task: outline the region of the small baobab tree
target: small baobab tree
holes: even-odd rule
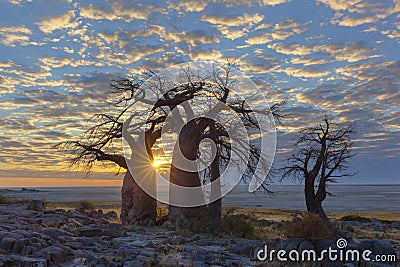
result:
[[[354,175],[348,172],[349,164],[349,159],[354,156],[352,149],[353,142],[351,140],[352,136],[355,131],[354,127],[350,124],[345,124],[335,123],[325,116],[323,123],[317,126],[304,129],[297,136],[297,141],[293,151],[287,158],[287,165],[282,168],[282,178],[291,177],[304,182],[304,191],[307,211],[320,215],[329,224],[328,218],[323,208],[322,203],[326,198],[329,193],[327,191],[327,184],[331,182],[336,182],[341,178]]]

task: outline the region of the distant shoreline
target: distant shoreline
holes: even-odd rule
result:
[[[0,185],[0,191],[8,189],[13,190],[17,190],[23,188],[33,189],[50,188],[118,188],[122,186],[42,186],[38,187],[34,186],[30,186],[10,187],[4,187]],[[329,185],[330,187],[335,186],[333,187],[346,186],[400,186],[400,182],[399,184],[347,184],[341,183],[343,184],[339,184]],[[304,186],[300,184],[273,184],[275,185],[270,185],[270,187],[279,186]],[[236,185],[239,187],[245,187],[248,185]]]

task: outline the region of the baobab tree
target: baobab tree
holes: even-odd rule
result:
[[[331,182],[335,182],[344,177],[353,175],[348,172],[349,164],[349,159],[355,155],[351,152],[353,143],[351,139],[355,131],[354,127],[350,124],[342,124],[333,122],[326,115],[323,122],[317,126],[304,129],[298,135],[294,150],[287,158],[287,165],[282,168],[283,172],[282,178],[292,177],[298,180],[304,180],[304,191],[307,211],[320,215],[323,220],[329,224],[328,218],[323,208],[322,203],[326,198],[329,193],[327,191],[327,184]]]
[[[186,207],[170,203],[168,219],[179,225],[190,223],[191,219],[200,220],[216,226],[220,224],[221,210],[221,186],[218,179],[228,164],[244,165],[247,173],[254,174],[259,181],[258,185],[266,189],[263,183],[265,177],[259,177],[261,172],[266,177],[271,163],[268,158],[264,158],[259,142],[261,133],[260,116],[279,119],[283,117],[279,112],[284,102],[277,103],[269,107],[267,103],[260,102],[256,110],[247,104],[252,98],[259,100],[261,96],[249,91],[239,97],[232,92],[238,92],[238,77],[231,64],[224,65],[208,65],[200,71],[190,66],[182,66],[176,70],[180,73],[167,78],[168,72],[162,74],[151,72],[130,79],[124,78],[112,81],[110,93],[113,97],[115,110],[109,114],[95,114],[90,120],[96,124],[91,127],[78,139],[60,143],[57,147],[71,154],[71,165],[83,164],[88,172],[96,161],[110,161],[115,163],[126,171],[122,188],[122,202],[121,219],[124,224],[154,224],[156,217],[156,201],[153,194],[155,183],[152,179],[154,172],[139,175],[139,180],[147,182],[145,188],[137,182],[138,172],[132,172],[129,163],[140,158],[148,165],[154,164],[154,154],[160,146],[163,135],[174,134],[178,136],[177,147],[174,151],[171,162],[165,164],[170,174],[169,182],[177,186],[198,188],[211,183],[210,198],[215,200],[204,205]],[[175,152],[177,149],[187,160],[203,162],[206,154],[213,156],[212,160],[200,171],[186,170]],[[252,136],[250,141],[243,140],[243,133],[228,134],[227,128],[237,125],[227,114],[230,112],[236,115],[246,133]],[[178,202],[180,198],[194,198],[194,194],[184,195],[170,191],[169,198]],[[119,145],[122,139],[129,144],[130,156],[123,152]],[[211,140],[214,145],[213,149],[201,149],[204,140]],[[204,197],[202,191],[192,191],[200,197]],[[138,146],[138,140],[143,140],[144,147]],[[265,168],[264,173],[256,170],[260,167]],[[247,147],[250,155],[244,155]],[[231,146],[234,141],[240,145]],[[195,115],[200,110],[203,115]]]

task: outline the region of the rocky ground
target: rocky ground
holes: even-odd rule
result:
[[[158,227],[138,227],[126,226],[111,222],[116,220],[116,213],[110,212],[105,214],[101,211],[85,212],[81,210],[47,210],[40,201],[34,201],[28,204],[6,204],[0,205],[0,266],[102,266],[106,267],[119,266],[246,266],[267,265],[271,263],[257,261],[254,254],[267,243],[269,249],[283,249],[288,251],[292,249],[314,249],[319,251],[329,246],[335,246],[337,241],[322,240],[315,242],[311,242],[304,239],[274,240],[263,241],[229,237],[218,237],[201,234],[179,234],[173,231]],[[400,250],[399,240],[391,240],[387,242],[380,240],[368,240],[361,242],[353,242],[351,234],[355,227],[379,227],[378,222],[367,223],[349,222],[343,222],[343,226],[348,233],[349,247],[360,249],[370,249],[375,254],[395,254],[394,248]],[[334,266],[387,266],[367,263],[350,262],[346,264],[337,262]],[[400,230],[400,222],[394,222],[390,227]],[[274,266],[287,266],[288,264],[275,262]],[[274,224],[276,222],[264,220],[262,223]],[[316,264],[322,266],[328,266],[326,262]]]

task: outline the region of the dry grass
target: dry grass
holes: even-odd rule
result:
[[[327,239],[331,239],[336,237],[332,227],[327,223],[317,214],[308,213],[301,218],[296,217],[291,221],[284,224],[283,230],[288,238],[304,238],[310,240]]]
[[[28,199],[22,198],[24,199],[10,198],[5,196],[1,194],[0,195],[0,204],[25,204],[29,202],[29,199]]]
[[[377,211],[364,211],[346,212],[328,213],[328,216],[334,218],[339,219],[345,216],[351,216],[351,215],[355,216],[359,216],[369,218],[375,218],[380,220],[395,221],[400,221],[400,211],[395,211],[379,210]]]
[[[241,214],[250,215],[259,220],[263,219],[276,221],[280,222],[281,221],[291,220],[295,215],[299,213],[299,212],[300,211],[291,209],[273,208],[258,208],[236,207],[223,207],[223,210],[234,209],[234,214]]]

